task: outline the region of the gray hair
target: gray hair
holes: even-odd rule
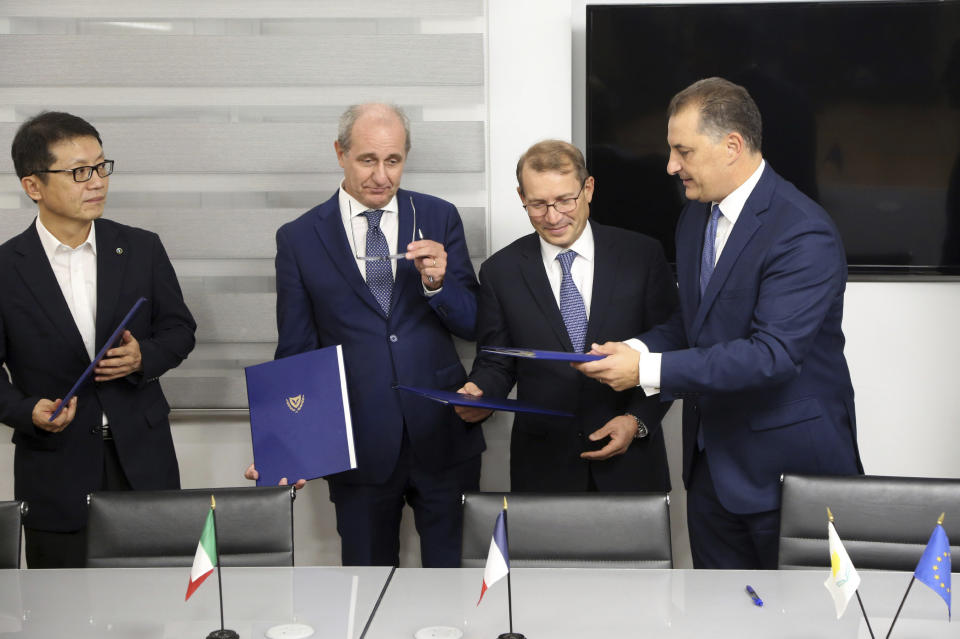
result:
[[[712,77],[699,80],[676,94],[669,104],[667,115],[671,117],[688,106],[697,107],[700,115],[699,132],[707,135],[715,141],[732,132],[739,132],[749,148],[754,151],[760,151],[762,140],[762,124],[760,112],[748,91],[743,87],[720,77]]]
[[[411,147],[410,134],[410,121],[402,108],[395,104],[379,103],[352,104],[340,115],[338,130],[338,144],[344,152],[349,152],[352,142],[351,138],[354,125],[361,115],[372,109],[378,109],[386,111],[396,116],[403,125],[405,136],[405,153],[409,153]]]

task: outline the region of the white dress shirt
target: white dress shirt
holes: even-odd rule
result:
[[[76,248],[72,248],[62,243],[43,225],[38,215],[36,222],[36,228],[43,248],[91,361],[95,358],[96,336],[97,277],[97,250],[95,224],[91,224],[89,234],[85,241]],[[102,424],[107,425],[105,414],[102,418]]]
[[[583,300],[588,320],[590,316],[595,259],[595,245],[591,227],[588,222],[579,238],[567,249],[559,247],[547,242],[541,237],[539,238],[543,263],[552,292],[559,309],[560,301],[560,290],[562,279],[562,267],[556,258],[562,252],[569,250],[575,251],[577,255],[571,266],[571,277]]]
[[[366,253],[366,235],[368,228],[368,221],[365,213],[370,209],[346,192],[341,179],[339,191],[339,207],[349,245],[355,257],[363,257]],[[399,211],[396,195],[382,209],[377,209],[383,211],[380,222],[380,228],[384,235],[391,254],[405,253],[408,241],[404,239],[404,244],[398,247]],[[356,259],[357,267],[362,277],[366,282],[366,260]],[[428,298],[437,294],[442,290],[442,286],[434,290],[428,289],[421,282],[423,291]],[[396,278],[397,260],[390,260],[393,277]],[[411,237],[411,241],[419,238]],[[415,234],[419,229],[414,229]]]
[[[718,262],[723,249],[746,202],[759,180],[765,167],[765,160],[761,159],[761,163],[748,179],[718,203],[721,213],[716,230],[714,265]],[[636,339],[626,340],[627,345],[641,353],[638,369],[639,384],[647,396],[659,393],[661,380],[661,362],[662,358],[660,353],[651,353],[644,343]]]
[[[36,220],[36,227],[42,245],[67,304],[73,319],[79,331],[90,360],[95,357],[95,323],[97,299],[97,252],[95,227],[92,223],[87,239],[75,249],[63,244],[43,225],[38,216]]]
[[[354,256],[362,257],[366,255],[366,236],[368,228],[368,222],[364,212],[371,210],[345,191],[342,180],[339,190],[339,206],[348,241]],[[386,239],[388,250],[392,254],[406,251],[406,242],[400,251],[397,246],[399,218],[397,199],[395,195],[385,207],[378,209],[383,211],[380,222],[380,228]],[[362,277],[366,282],[366,262],[361,259],[355,259],[356,263]],[[397,260],[390,260],[394,278],[396,278]]]

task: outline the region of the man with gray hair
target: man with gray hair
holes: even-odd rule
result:
[[[604,359],[577,366],[582,372],[619,390],[639,386],[665,400],[683,398],[683,477],[686,487],[691,548],[695,568],[777,568],[781,474],[854,474],[863,472],[857,447],[852,384],[843,352],[842,311],[847,272],[845,252],[837,229],[824,209],[776,173],[761,156],[761,114],[746,89],[721,78],[699,80],[673,97],[668,110],[669,174],[679,176],[689,201],[678,222],[676,234],[680,310],[667,322],[628,341],[592,346]]]
[[[278,335],[277,359],[336,344],[342,345],[355,438],[357,469],[326,477],[336,512],[344,565],[397,565],[399,560],[399,528],[404,501],[413,507],[424,567],[459,566],[462,520],[460,498],[463,492],[479,488],[480,455],[485,445],[480,427],[462,422],[450,407],[398,391],[396,385],[456,390],[467,378],[450,334],[469,340],[475,339],[477,280],[468,254],[460,215],[452,204],[432,196],[398,188],[410,147],[409,122],[399,107],[382,103],[352,106],[342,115],[335,149],[344,177],[334,197],[278,229],[276,266]],[[252,466],[247,477],[257,476]]]

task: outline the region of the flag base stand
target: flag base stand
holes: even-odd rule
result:
[[[499,635],[497,639],[526,639],[524,635],[520,633],[508,632],[510,633],[504,633]]]
[[[229,629],[219,629],[215,630],[208,634],[206,639],[239,639],[239,635],[236,631]]]

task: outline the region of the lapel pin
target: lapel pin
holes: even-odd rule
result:
[[[116,253],[117,255],[121,255],[123,254],[123,250],[121,247],[117,247],[116,249]]]

